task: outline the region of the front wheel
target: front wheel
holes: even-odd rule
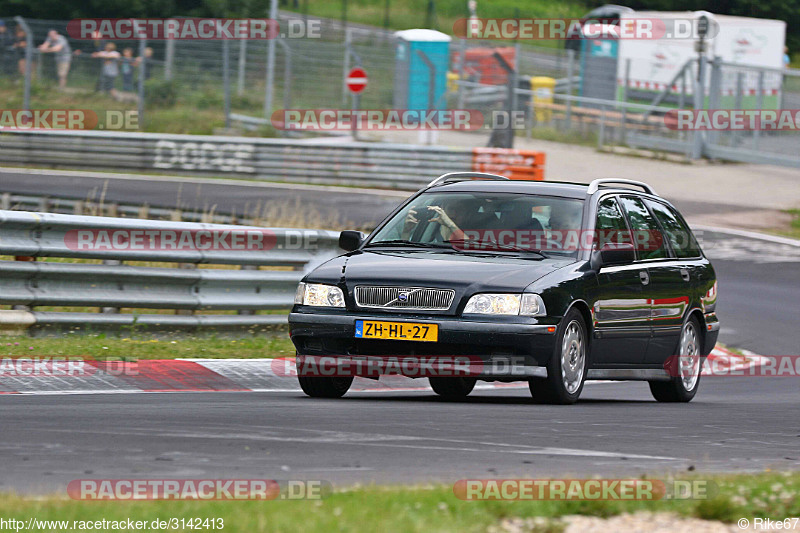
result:
[[[461,400],[465,398],[471,393],[475,386],[477,379],[457,377],[429,377],[429,382],[434,392],[445,399],[450,400]]]
[[[677,374],[668,381],[650,381],[649,384],[652,395],[658,402],[683,403],[691,401],[696,394],[699,387],[700,374],[702,366],[699,331],[700,332],[699,322],[695,317],[691,317],[683,327],[678,348],[676,365],[669,365],[674,369],[670,372]]]
[[[573,309],[567,313],[558,329],[556,348],[547,365],[547,378],[534,378],[529,381],[529,388],[534,399],[537,403],[558,404],[574,404],[578,400],[584,384],[586,371],[588,344],[587,330],[584,319],[579,311]]]
[[[310,397],[315,398],[340,398],[348,391],[353,381],[353,377],[318,377],[298,376],[299,383],[304,393]]]

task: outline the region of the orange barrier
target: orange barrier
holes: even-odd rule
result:
[[[544,180],[545,153],[528,150],[497,148],[473,148],[472,170],[478,172],[487,172],[502,175],[514,180],[531,180],[540,181]]]

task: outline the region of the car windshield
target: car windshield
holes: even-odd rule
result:
[[[581,226],[583,201],[569,198],[515,193],[432,192],[422,194],[399,211],[370,239],[366,246],[404,246],[416,248],[447,248],[470,252],[505,252],[526,253],[541,252],[547,255],[573,255],[577,253]]]

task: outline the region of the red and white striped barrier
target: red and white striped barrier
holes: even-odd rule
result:
[[[276,359],[208,359],[142,360],[133,362],[111,361],[79,361],[78,371],[28,371],[10,372],[0,370],[0,394],[74,394],[164,392],[294,392],[300,390],[294,374],[294,358]],[[714,348],[702,375],[729,374],[733,371],[751,368],[763,364],[764,357],[752,354],[738,355],[723,348]],[[357,392],[430,391],[427,380],[416,380],[391,374],[378,380],[357,377],[351,389]],[[528,387],[525,382],[508,383],[479,383],[476,389],[503,389]],[[29,362],[26,368],[33,368]]]

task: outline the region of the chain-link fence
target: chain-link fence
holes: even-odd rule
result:
[[[489,41],[454,38],[449,46],[447,107],[482,111],[485,124],[497,130],[496,118],[521,113],[524,124],[505,117],[508,135],[488,141],[504,147],[512,144],[511,128],[524,129],[526,135],[561,140],[632,146],[681,153],[692,159],[704,155],[757,161],[769,153],[779,156],[773,162],[796,164],[797,129],[774,131],[725,131],[699,132],[670,127],[671,110],[726,109],[800,109],[800,72],[740,65],[714,60],[706,61],[701,91],[697,91],[698,60],[672,65],[669,72],[658,71],[664,66],[647,59],[597,58],[562,48],[537,46],[529,42]],[[362,66],[369,75],[369,88],[359,97],[361,109],[389,109],[397,105],[396,88],[398,41],[393,32],[373,27],[347,25],[331,19],[301,19],[285,12],[279,17],[281,35],[290,35],[300,26],[307,32],[293,38],[269,40],[190,40],[112,41],[118,50],[135,58],[132,75],[115,80],[117,92],[113,99],[97,96],[97,106],[138,109],[145,114],[139,126],[154,132],[209,133],[231,123],[267,136],[276,134],[269,126],[273,109],[350,109],[354,104],[344,82],[351,67]],[[55,54],[40,53],[37,47],[52,29],[67,37],[66,21],[26,20],[34,46],[30,63],[35,107],[64,107],[63,94],[82,96],[85,102],[103,89],[99,80],[104,60],[91,55],[108,42],[70,39],[72,60],[65,91],[56,91]],[[0,85],[7,108],[22,107],[21,60],[24,64],[25,36],[18,33],[19,23],[5,18],[5,33],[0,32],[2,78]],[[147,81],[140,87],[137,81],[143,74]],[[275,49],[270,63],[270,47]]]

